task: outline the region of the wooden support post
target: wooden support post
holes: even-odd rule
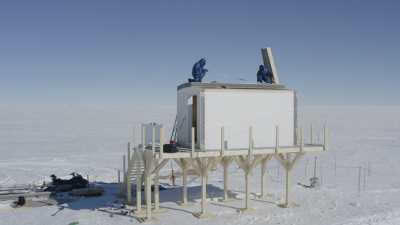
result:
[[[155,126],[153,123],[152,128],[152,150],[154,154],[155,150],[155,137],[156,139],[155,135],[156,137]]]
[[[182,196],[181,205],[185,205],[184,206],[188,204],[187,191],[187,179],[189,166],[189,159],[185,159],[181,158],[179,159],[175,159],[175,162],[180,166],[182,173],[182,190],[181,192]]]
[[[308,167],[309,160],[308,158],[305,162],[304,176],[306,179],[307,175]]]
[[[154,211],[158,213],[166,211],[165,209],[160,209],[159,204],[159,171],[167,164],[168,160],[169,159],[164,159],[160,161],[160,159],[154,159],[154,162],[152,166],[154,168],[152,172],[150,173],[154,174]]]
[[[195,129],[196,128],[192,127],[191,132],[191,157],[194,157],[195,149]]]
[[[128,142],[127,148],[128,146],[127,153],[127,170],[126,174],[127,178],[126,177],[127,184],[127,200],[128,204],[131,204],[132,198],[131,180],[131,176],[132,164],[130,147],[130,143]]]
[[[130,174],[131,173],[127,172],[126,185],[127,191],[126,189],[127,195],[127,204],[129,204],[130,205],[132,200],[131,179]],[[130,168],[128,165],[128,169]]]
[[[221,133],[220,136],[221,140],[220,145],[220,156],[222,157],[224,156],[225,144],[224,128],[222,125],[221,129]]]
[[[245,206],[244,210],[248,210],[250,207],[250,191],[249,180],[249,176],[250,172],[245,172]]]
[[[264,180],[265,176],[266,168],[266,161],[262,160],[261,164],[260,168],[261,166],[261,183],[260,198],[265,198],[264,186],[265,182]]]
[[[155,158],[155,153],[151,150],[145,150],[144,153],[144,158],[143,156],[145,166],[144,170],[145,186],[146,208],[146,217],[147,219],[151,219],[152,215],[152,202],[151,197],[152,199],[151,191],[152,175],[154,172],[155,176],[155,185],[154,196],[155,210],[158,211],[159,209],[159,189],[158,191],[159,183],[159,177],[158,175],[159,171],[168,161],[169,160],[165,159],[160,163],[159,159]]]
[[[164,129],[162,126],[160,129],[160,159],[163,159],[163,155],[164,151],[163,153],[164,138]]]
[[[358,168],[358,195],[360,198],[361,190],[361,175],[362,169],[360,165]]]
[[[159,211],[159,171],[156,171],[154,174],[154,209],[155,211]],[[159,162],[155,163],[158,164],[158,163]]]
[[[267,163],[272,157],[272,155],[268,155],[262,159],[261,162],[261,185],[260,198],[264,198],[266,197],[265,188],[265,175],[266,171]]]
[[[316,170],[317,171],[316,167],[317,169],[317,157],[314,157],[314,166],[313,175],[315,178],[317,174]]]
[[[279,150],[279,126],[276,126],[275,133],[275,154],[277,154]]]
[[[281,207],[285,208],[289,207],[289,196],[290,176],[290,172],[300,157],[304,155],[304,153],[287,153],[285,155],[283,154],[275,154],[276,159],[277,159],[285,170],[286,179],[285,186],[285,199],[284,203],[280,205]],[[291,154],[292,154],[296,157],[293,158],[292,159]]]
[[[246,156],[240,156],[237,158],[237,162],[240,168],[244,171],[245,179],[245,202],[245,206],[242,210],[242,211],[246,211],[251,210],[250,207],[250,201],[249,203],[250,198],[250,194],[249,177],[254,167],[260,162],[261,158],[262,157],[256,157],[253,159],[248,155]]]
[[[145,147],[146,143],[145,136],[146,128],[142,123],[141,130],[141,142],[143,151],[144,151],[146,146]]]
[[[224,162],[223,165],[223,171],[224,175],[223,173],[224,179],[224,200],[227,201],[228,199],[228,169],[229,163]]]
[[[118,175],[117,175],[119,190],[119,194],[122,195],[123,191],[122,185],[121,182],[121,171],[122,170],[118,169]]]
[[[285,167],[286,175],[285,190],[285,201],[284,205],[285,207],[289,207],[289,184],[290,186],[289,182],[290,170],[286,168]]]
[[[184,168],[182,170],[182,186],[183,184],[182,191],[182,203],[183,205],[187,205],[188,201],[187,194],[187,169],[185,165]]]
[[[147,172],[145,172],[145,187],[146,205],[146,217],[147,219],[151,219],[152,210],[151,195],[151,174],[150,174]]]
[[[123,158],[123,172],[125,175],[126,171],[126,157],[124,154],[122,158]]]
[[[139,149],[135,148],[134,149],[134,156],[132,161],[134,162],[132,166],[133,167],[134,166],[136,182],[136,213],[139,214],[141,213],[141,208],[142,210],[141,203],[141,198],[142,176],[141,166],[139,162],[141,162],[143,159],[143,155],[140,154]]]
[[[252,126],[250,126],[249,129],[249,145],[248,156],[250,157],[252,155],[253,151],[253,133]]]
[[[199,218],[208,218],[214,216],[211,214],[207,213],[207,208],[206,210],[207,204],[207,176],[208,172],[214,164],[215,160],[214,158],[196,158],[196,163],[193,164],[196,170],[197,170],[201,177],[201,182],[202,192],[201,209],[200,213],[195,213],[194,215]]]
[[[367,168],[363,168],[363,188],[364,192],[366,189],[367,175]]]
[[[324,151],[327,150],[327,136],[326,123],[323,128],[323,133],[324,137],[323,142],[323,149]]]
[[[128,142],[127,147],[127,157],[128,163],[131,159],[131,155],[130,146],[130,142]]]
[[[300,152],[303,152],[304,146],[304,139],[303,132],[303,128],[300,128]]]
[[[141,195],[142,181],[142,177],[141,170],[139,165],[136,165],[136,213],[141,213],[141,208],[142,210],[141,203]]]
[[[126,157],[127,156],[123,155],[123,170],[122,174],[123,178],[123,192],[124,192],[126,185],[126,176],[127,178],[126,173]]]
[[[201,214],[204,215],[206,214],[206,207],[207,189],[206,191],[207,187],[206,188],[207,184],[207,175],[206,173],[202,173],[201,176],[202,193],[201,210]]]
[[[221,162],[221,163],[223,167],[223,171],[224,189],[224,196],[223,201],[227,201],[229,200],[228,191],[228,169],[231,162],[231,159],[232,158],[224,156],[226,157],[222,157]]]
[[[313,144],[313,126],[314,125],[310,124],[310,144]]]
[[[152,150],[145,150],[144,153],[144,162],[145,166],[144,170],[145,182],[145,187],[146,207],[146,217],[147,219],[151,219],[152,214],[151,187],[151,182],[152,172],[154,164],[154,155]]]

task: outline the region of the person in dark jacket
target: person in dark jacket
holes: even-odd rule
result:
[[[205,75],[208,70],[203,67],[206,65],[206,60],[203,58],[201,59],[193,65],[192,72],[193,79],[189,79],[189,82],[201,82]]]
[[[272,74],[268,68],[266,68],[262,65],[260,65],[257,74],[257,82],[259,83],[263,83],[263,82],[267,83],[272,84]]]

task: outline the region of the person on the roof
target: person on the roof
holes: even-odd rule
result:
[[[208,70],[203,67],[206,65],[206,60],[203,58],[201,59],[193,65],[192,72],[193,79],[189,79],[189,82],[201,82],[205,75]]]
[[[272,74],[268,68],[266,68],[262,65],[260,65],[257,74],[257,82],[259,83],[263,83],[263,82],[267,83],[272,84]]]

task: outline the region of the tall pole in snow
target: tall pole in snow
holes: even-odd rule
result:
[[[316,170],[317,166],[317,157],[314,157],[314,177],[316,177],[316,172],[317,168]]]
[[[362,168],[360,165],[358,168],[358,195],[360,198],[361,188],[361,178]]]

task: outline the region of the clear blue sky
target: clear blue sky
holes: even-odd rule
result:
[[[207,57],[209,71],[206,80],[232,81],[240,77],[249,80],[254,80],[258,66],[261,62],[260,47],[272,46],[281,81],[288,86],[298,89],[302,103],[310,105],[320,104],[331,105],[365,104],[374,105],[399,105],[400,87],[399,69],[400,35],[400,1],[204,1],[120,1],[112,0],[80,1],[76,0],[54,1],[15,1],[0,1],[0,103],[40,104],[44,103],[89,104],[139,104],[143,102],[174,104],[176,100],[176,85],[185,81],[190,75],[192,64],[201,57]]]

